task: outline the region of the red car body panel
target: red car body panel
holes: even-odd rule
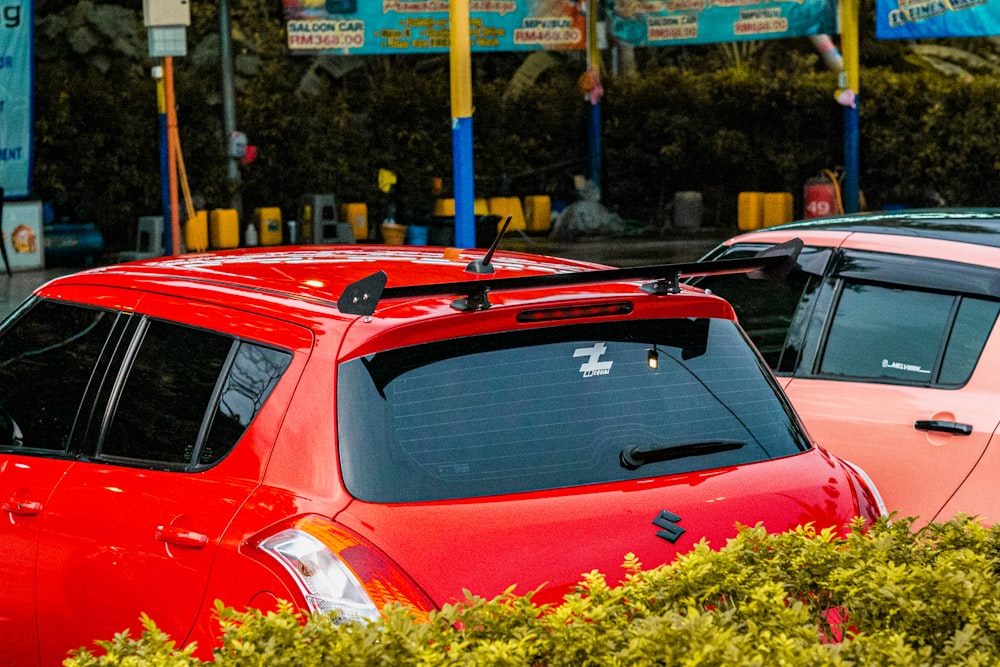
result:
[[[625,555],[634,553],[645,568],[663,564],[690,550],[702,537],[717,549],[737,533],[737,525],[762,525],[776,531],[786,530],[791,516],[793,525],[844,526],[860,513],[858,508],[842,501],[854,495],[842,465],[817,448],[805,453],[766,463],[714,470],[693,474],[576,488],[572,490],[472,499],[460,502],[387,505],[354,502],[336,519],[394,556],[404,571],[412,574],[438,606],[461,601],[463,589],[490,599],[516,583],[519,595],[542,588],[533,599],[540,603],[557,603],[593,569],[601,570],[613,582],[623,579]],[[685,531],[674,544],[657,535],[660,528],[653,522],[663,509],[684,518],[677,524]],[[776,477],[793,483],[780,494],[763,494],[755,491]],[[793,480],[815,479],[820,474],[828,481],[822,488],[811,484],[794,485]]]

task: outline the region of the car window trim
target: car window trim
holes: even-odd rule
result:
[[[883,252],[842,248],[837,254],[831,275],[869,283],[895,285],[956,294],[965,294],[996,299],[1000,299],[1000,273],[996,268],[941,259],[896,254]]]

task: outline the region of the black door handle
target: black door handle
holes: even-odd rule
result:
[[[954,422],[937,420],[917,420],[914,424],[914,428],[918,430],[942,432],[957,435],[967,436],[972,434],[973,430],[971,425]]]

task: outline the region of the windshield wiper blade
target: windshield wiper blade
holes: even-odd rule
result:
[[[746,442],[735,440],[721,440],[717,440],[689,443],[668,445],[658,444],[649,445],[641,448],[636,446],[626,447],[620,452],[620,462],[623,468],[634,470],[645,464],[683,458],[717,453],[739,449],[744,446]]]

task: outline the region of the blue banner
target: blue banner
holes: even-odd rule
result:
[[[449,0],[283,0],[289,50],[295,53],[354,55],[401,53],[447,52],[449,47]],[[553,49],[558,50],[581,49],[586,48],[586,22],[578,3],[561,0],[469,0],[470,20],[470,50],[479,52]]]
[[[33,79],[33,0],[6,0],[0,8],[0,185],[4,188],[5,196],[12,199],[29,196],[32,161],[32,136],[33,114],[32,101]]]
[[[786,38],[818,34],[839,34],[836,0],[615,0],[612,32],[617,39],[638,46],[657,46],[716,43]]]
[[[1000,35],[1000,0],[876,0],[876,36],[880,39],[899,39],[990,36]]]

